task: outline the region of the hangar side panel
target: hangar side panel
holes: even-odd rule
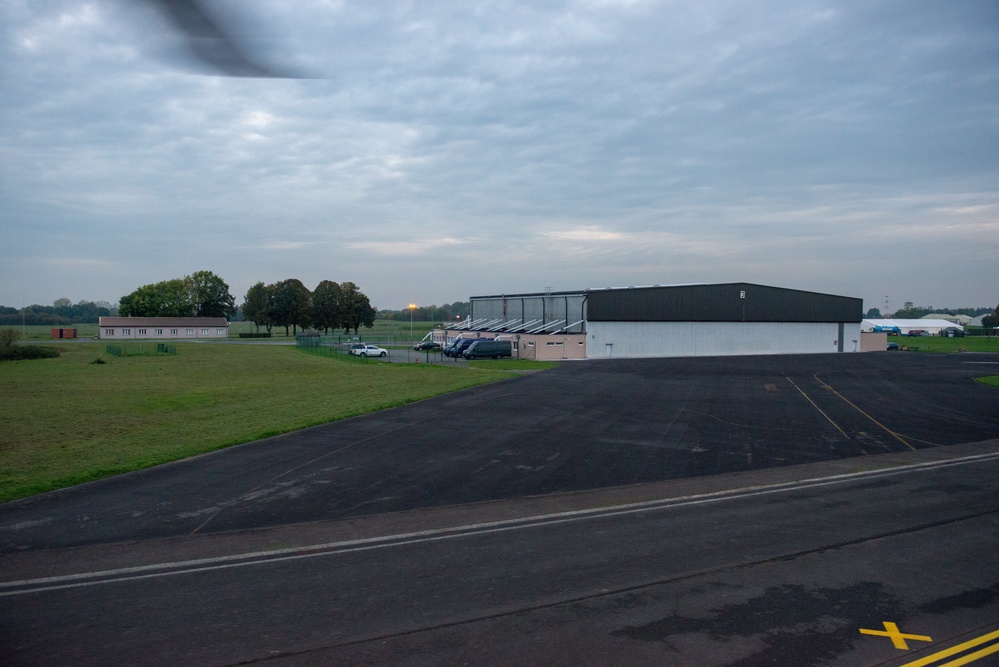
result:
[[[583,306],[584,296],[579,294],[555,294],[550,296],[537,295],[479,297],[471,297],[469,318],[473,321],[493,322],[497,325],[510,322],[507,330],[515,330],[518,322],[522,325],[529,323],[528,329],[550,324],[549,332],[556,331],[569,326],[569,332],[577,333],[582,331],[584,314]]]
[[[592,322],[588,322],[587,357],[591,359],[612,358],[642,358],[696,356],[719,356],[769,354],[797,354],[859,351],[860,330],[858,324],[845,324],[843,330],[843,343],[840,349],[840,323],[696,322]]]

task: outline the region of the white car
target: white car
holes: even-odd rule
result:
[[[371,344],[364,344],[366,345],[355,346],[350,350],[351,354],[358,356],[365,357],[369,356],[386,357],[388,353],[387,350]]]

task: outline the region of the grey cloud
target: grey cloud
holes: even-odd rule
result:
[[[301,81],[197,76],[158,57],[170,44],[137,39],[150,17],[110,12],[99,2],[87,13],[71,2],[0,7],[4,31],[0,123],[8,129],[0,139],[0,227],[19,239],[0,253],[0,263],[78,248],[88,260],[112,264],[127,247],[133,268],[116,277],[121,294],[165,275],[140,275],[152,265],[200,260],[177,275],[208,266],[228,279],[240,296],[255,279],[355,279],[383,308],[411,302],[454,301],[475,293],[607,285],[746,279],[876,298],[884,290],[913,290],[910,300],[961,305],[989,298],[984,288],[908,269],[913,264],[996,260],[997,249],[974,239],[995,231],[999,26],[992,6],[899,2],[875,3],[805,2],[782,8],[769,3],[410,3],[300,2],[254,2],[258,20],[270,27],[267,49],[287,38],[285,53],[264,52],[327,78]],[[120,240],[139,231],[176,256],[155,260],[139,243]],[[456,286],[441,267],[487,267]],[[893,269],[874,276],[859,269],[873,258]],[[91,280],[64,261],[67,281]],[[433,245],[424,240],[454,236],[468,242]],[[0,304],[19,299],[0,290]],[[118,298],[115,292],[78,298]]]

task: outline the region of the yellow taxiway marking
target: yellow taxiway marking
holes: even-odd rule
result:
[[[999,641],[984,648],[944,663],[940,661],[980,645],[999,639],[999,631],[995,631],[963,643],[938,652],[915,661],[907,663],[900,667],[925,667],[929,665],[935,665],[935,667],[959,667],[970,663],[992,654],[999,652]]]
[[[834,389],[818,377],[818,374],[814,374],[813,378],[821,384],[825,388],[837,396],[860,413],[865,417],[878,426],[911,450],[917,450],[909,442],[896,432],[886,426],[875,419],[870,415]]]
[[[849,435],[827,414],[796,384],[789,377],[785,376],[786,378],[819,413],[824,417],[848,440],[850,439]]]
[[[895,623],[889,622],[883,622],[885,630],[880,630],[860,629],[860,633],[869,635],[884,636],[891,639],[895,648],[902,650],[907,650],[908,646],[905,640],[931,642],[932,640],[929,636],[906,634],[901,632]]]

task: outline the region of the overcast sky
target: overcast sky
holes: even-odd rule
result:
[[[459,301],[478,295],[650,284],[744,282],[862,297],[867,308],[896,309],[906,301],[940,308],[999,304],[999,3],[990,0],[867,2],[683,1],[488,2],[286,0],[204,3],[225,10],[215,18],[262,69],[311,78],[231,77],[186,53],[189,42],[152,0],[3,0],[0,4],[0,305],[49,304],[56,299],[115,301],[140,286],[209,269],[225,279],[239,304],[251,284],[297,278],[312,290],[320,280],[354,281],[379,309]]]

